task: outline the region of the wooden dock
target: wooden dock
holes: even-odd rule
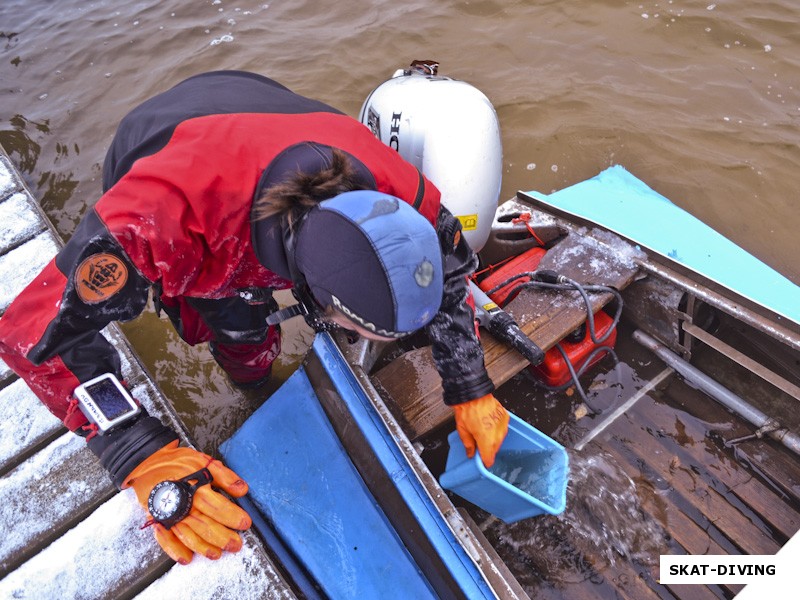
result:
[[[296,597],[258,538],[252,532],[245,532],[242,552],[225,555],[216,562],[197,556],[189,566],[175,565],[159,548],[150,530],[140,530],[146,516],[131,490],[118,492],[81,438],[67,431],[10,369],[0,361],[0,554],[0,598],[61,599],[193,598],[284,599]],[[4,151],[0,147],[0,315],[19,292],[57,252],[61,241]],[[181,433],[185,443],[190,443],[185,429],[117,327],[112,325],[103,332],[123,356],[123,372],[135,395],[151,413]]]

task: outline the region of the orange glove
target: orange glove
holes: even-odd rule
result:
[[[505,438],[508,430],[509,416],[506,410],[491,393],[482,397],[462,404],[453,405],[457,431],[469,457],[473,458],[477,446],[484,465],[488,468],[494,464],[496,454]]]
[[[140,504],[148,511],[148,518],[153,519],[148,510],[148,499],[152,490],[158,483],[168,480],[179,480],[206,467],[213,478],[212,484],[197,487],[189,514],[169,529],[156,521],[153,525],[156,539],[162,548],[172,559],[181,564],[189,564],[195,552],[215,560],[221,557],[223,551],[238,552],[242,546],[241,538],[234,529],[245,530],[251,526],[251,519],[243,509],[213,489],[211,485],[221,489],[233,497],[241,497],[247,493],[249,487],[239,476],[220,462],[191,448],[179,448],[177,439],[148,457],[138,465],[123,484],[123,488],[133,487]]]

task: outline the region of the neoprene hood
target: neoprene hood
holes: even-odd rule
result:
[[[394,196],[371,190],[358,190],[344,193],[322,202],[307,214],[299,228],[295,250],[296,264],[316,301],[323,307],[332,306],[363,327],[385,337],[399,337],[426,326],[437,313],[443,297],[443,260],[437,234],[432,225],[410,205]]]

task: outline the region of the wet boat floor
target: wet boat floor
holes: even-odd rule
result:
[[[452,495],[454,503],[465,507],[531,597],[559,599],[602,598],[660,599],[733,598],[744,586],[663,585],[658,582],[661,554],[773,555],[800,529],[800,463],[798,457],[773,440],[752,438],[731,445],[726,442],[753,434],[753,427],[686,382],[632,342],[626,348],[624,330],[617,348],[619,365],[606,358],[595,373],[582,378],[593,413],[573,390],[555,392],[541,390],[525,375],[518,375],[496,392],[507,407],[565,445],[570,453],[570,477],[566,511],[558,517],[546,515],[509,525]],[[436,476],[442,471],[446,447],[432,436],[424,440],[426,460]],[[609,424],[607,416],[637,393],[641,398]]]

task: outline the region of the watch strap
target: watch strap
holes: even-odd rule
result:
[[[193,494],[197,489],[203,485],[210,484],[213,480],[210,470],[206,467],[201,469],[178,480],[185,483],[189,486],[189,491]],[[194,485],[190,481],[195,481]]]
[[[155,522],[160,524],[168,530],[181,521],[189,514],[193,505],[194,494],[200,486],[209,484],[214,480],[209,468],[203,468],[177,480],[165,480],[156,485],[151,491],[148,498],[147,507],[152,519],[146,523],[145,527]],[[159,511],[154,507],[154,500],[161,486],[171,485],[177,488],[183,496],[175,513],[167,517],[159,518]]]

